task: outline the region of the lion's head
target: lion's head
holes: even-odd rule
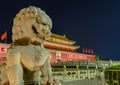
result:
[[[44,38],[50,36],[51,34],[52,25],[52,21],[48,15],[42,10],[39,8],[32,6],[30,6],[30,7],[22,9],[16,16],[14,19],[12,30],[12,39],[13,43],[20,45],[26,45],[34,43],[35,44],[41,44],[42,40],[46,39]]]

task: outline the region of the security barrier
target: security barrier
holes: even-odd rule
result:
[[[118,68],[117,70],[113,69],[107,69],[109,70],[105,70],[105,80],[108,84],[113,85],[120,85],[120,70]]]
[[[116,70],[108,69],[104,70],[106,69],[96,69],[98,68],[94,69],[88,69],[90,68],[84,69],[78,68],[78,66],[75,67],[77,68],[66,68],[66,66],[63,66],[63,68],[55,68],[51,69],[53,70],[53,75],[57,77],[62,83],[62,85],[119,85],[120,83],[120,70]]]

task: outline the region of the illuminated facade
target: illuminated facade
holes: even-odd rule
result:
[[[44,45],[51,53],[53,57],[52,56],[51,63],[60,62],[74,61],[89,60],[95,60],[95,56],[94,55],[90,55],[81,53],[77,53],[76,50],[81,47],[76,45],[75,46],[76,42],[72,40],[69,40],[64,34],[63,36],[56,34],[52,34],[51,37],[47,38],[46,39],[44,43]],[[0,43],[0,60],[3,62],[5,62],[5,58],[6,60],[5,56],[7,49],[10,45],[11,44],[8,44]]]

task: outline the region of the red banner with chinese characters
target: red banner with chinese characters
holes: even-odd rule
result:
[[[50,52],[52,52],[52,56],[53,56],[51,60],[51,63],[54,63],[59,61],[60,62],[74,61],[88,60],[92,61],[95,60],[95,56],[94,55],[90,55],[81,53],[70,52],[58,51],[54,51],[56,50],[52,51]]]

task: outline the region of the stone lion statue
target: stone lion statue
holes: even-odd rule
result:
[[[38,8],[31,6],[30,7],[20,10],[20,11],[16,16],[14,19],[12,30],[12,40],[14,44],[21,45],[25,45],[34,44],[38,45],[38,44],[42,45],[40,44],[44,41],[45,37],[49,37],[51,34],[52,22],[50,18],[44,11],[39,8]]]
[[[28,83],[32,81],[34,81],[35,85],[41,85],[41,83],[42,81],[44,85],[53,85],[52,78],[51,66],[50,63],[51,55],[48,50],[44,48],[43,43],[45,39],[51,35],[52,22],[50,18],[44,11],[39,8],[32,6],[30,6],[30,7],[22,9],[16,16],[14,19],[12,30],[12,44],[10,48],[8,48],[6,56],[7,60],[4,69],[6,69],[6,75],[3,76],[6,76],[6,80],[2,78],[2,84],[4,85],[8,81],[10,85],[24,85],[26,81],[30,81]],[[43,77],[42,80],[41,82],[41,73]],[[2,72],[4,72],[3,70]],[[29,83],[28,85],[30,85]]]

